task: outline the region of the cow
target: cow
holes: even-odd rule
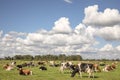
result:
[[[44,66],[40,66],[39,69],[42,70],[46,70],[48,69]]]
[[[9,71],[15,68],[13,67],[15,66],[12,66],[8,64],[7,64],[3,66],[3,69],[7,70],[5,71]]]
[[[63,62],[62,64],[61,62],[60,71],[60,72],[64,72],[64,70],[68,70],[72,71],[74,69],[74,65],[70,62]]]
[[[54,67],[55,63],[55,61],[49,61],[49,66]]]
[[[45,62],[44,61],[40,61],[36,64],[41,65],[45,65]]]
[[[19,68],[23,68],[23,66],[22,65],[18,65],[15,67]]]
[[[103,69],[103,71],[108,72],[112,70],[113,70],[111,66],[112,65],[106,65]]]
[[[61,64],[54,62],[56,61],[49,61],[49,66],[52,67],[59,67],[60,65]]]
[[[11,62],[11,66],[15,66],[16,64],[15,60],[14,62]]]
[[[111,66],[113,69],[116,69],[116,63],[112,63]]]
[[[110,64],[112,65],[107,64],[103,69],[103,71],[108,72],[112,70],[116,69],[116,64],[114,63]]]
[[[28,69],[19,68],[19,74],[22,75],[32,75],[32,71]]]
[[[80,76],[82,79],[82,72],[85,72],[89,74],[88,78],[90,78],[92,76],[94,79],[94,64],[88,63],[79,63],[72,72],[71,75],[71,77],[74,77],[77,72]]]
[[[101,70],[99,66],[99,64],[94,64],[94,71],[97,72],[101,72]]]

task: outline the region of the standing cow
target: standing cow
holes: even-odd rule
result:
[[[75,68],[71,74],[71,77],[74,77],[76,73],[79,73],[81,78],[82,78],[82,72],[85,72],[89,74],[88,78],[90,78],[92,76],[94,79],[94,64],[86,63],[79,63],[77,67]]]

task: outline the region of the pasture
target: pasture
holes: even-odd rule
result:
[[[23,75],[19,75],[19,70],[18,72],[17,68],[12,69],[14,70],[8,71],[4,70],[3,67],[4,64],[12,62],[12,61],[1,60],[0,63],[0,80],[120,80],[120,62],[117,63],[117,67],[116,69],[109,72],[102,72],[104,71],[100,72],[96,72],[95,74],[95,78],[88,78],[88,74],[87,73],[83,73],[83,78],[79,78],[81,77],[77,74],[76,73],[75,77],[69,77],[72,75],[68,72],[70,71],[65,71],[64,73],[60,73],[59,68],[61,67],[51,67],[48,65],[46,65],[47,69],[47,71],[43,71],[39,70],[39,66],[31,67],[23,67],[25,68],[29,69],[28,68],[33,71],[33,75],[26,75],[28,76]],[[17,63],[15,64],[19,64],[24,62],[26,61],[16,61]],[[105,63],[110,64],[113,62],[108,61]],[[104,67],[100,67],[101,69]],[[78,62],[73,62],[76,63]]]

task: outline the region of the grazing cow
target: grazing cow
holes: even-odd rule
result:
[[[44,66],[39,67],[40,70],[46,70],[48,69]]]
[[[40,61],[36,64],[41,65],[45,65],[45,62],[44,61]]]
[[[82,72],[85,72],[89,74],[88,78],[90,78],[92,76],[94,79],[94,65],[89,63],[79,63],[77,67],[75,68],[71,74],[71,77],[74,77],[76,73],[79,73],[81,78],[82,78]]]
[[[61,72],[65,71],[63,70],[68,70],[72,71],[74,69],[74,65],[70,62],[63,62],[62,64],[61,62],[60,71]]]
[[[25,69],[19,68],[19,74],[22,75],[32,75],[32,71],[28,69]]]

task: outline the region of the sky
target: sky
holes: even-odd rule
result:
[[[62,54],[71,55],[80,55],[85,59],[120,59],[120,7],[119,5],[120,1],[118,0],[0,0],[0,57],[12,56],[17,55],[34,55],[32,56],[39,55],[53,54],[56,55]]]

